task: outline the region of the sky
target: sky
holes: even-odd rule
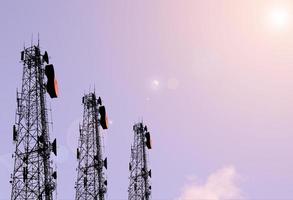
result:
[[[149,153],[150,165],[152,169],[152,199],[293,199],[293,159],[292,155],[293,127],[293,2],[288,0],[137,0],[102,0],[40,1],[36,0],[18,1],[14,0],[8,1],[1,0],[0,5],[0,75],[0,103],[0,199],[9,199],[11,190],[9,182],[13,164],[11,156],[15,149],[12,140],[12,128],[15,119],[16,99],[16,89],[21,87],[22,66],[20,62],[20,51],[32,41],[37,43],[38,33],[42,50],[47,50],[59,83],[60,98],[49,100],[52,108],[52,119],[54,123],[51,138],[57,138],[59,154],[55,162],[58,168],[58,199],[74,199],[77,161],[75,155],[78,137],[78,125],[82,119],[82,95],[95,88],[96,94],[102,97],[111,122],[109,129],[103,133],[105,137],[105,149],[108,160],[108,199],[127,199],[128,177],[128,163],[130,159],[130,146],[133,139],[132,127],[134,123],[143,120],[150,129],[154,148]]]

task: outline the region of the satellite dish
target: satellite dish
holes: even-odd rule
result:
[[[77,150],[77,159],[80,159],[80,152],[78,147]]]
[[[57,142],[55,138],[52,144],[52,151],[55,155],[56,157],[57,155]]]
[[[82,132],[82,128],[80,124],[79,125],[79,129],[80,135]]]
[[[146,137],[146,145],[148,149],[152,149],[151,139],[149,131],[148,133],[147,131],[145,135]]]
[[[55,170],[52,175],[53,178],[56,179],[57,179],[57,172]]]
[[[17,139],[17,132],[16,127],[17,126],[13,125],[13,141],[16,141]]]
[[[103,163],[105,168],[106,170],[107,168],[107,158],[105,158]]]
[[[21,51],[21,59],[23,62],[24,58],[24,51]]]
[[[49,63],[49,59],[47,51],[46,50],[43,56],[43,61],[47,63],[48,65]]]
[[[99,108],[99,112],[101,116],[100,121],[100,123],[103,129],[108,129],[108,118],[106,112],[105,106],[100,106]]]
[[[129,164],[129,171],[133,170],[132,169],[132,166],[130,162]]]
[[[48,80],[47,83],[46,88],[47,86],[47,91],[51,98],[55,98],[58,97],[58,83],[56,79],[55,78],[54,66],[51,64],[45,66],[45,75],[46,75]]]

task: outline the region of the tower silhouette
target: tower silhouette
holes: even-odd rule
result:
[[[142,123],[138,123],[133,126],[134,136],[134,141],[131,147],[131,159],[129,164],[130,178],[129,176],[130,182],[128,190],[128,200],[149,200],[151,193],[151,187],[150,183],[149,178],[151,178],[151,170],[148,169],[148,154],[147,149],[152,149],[150,134],[146,126]]]
[[[49,58],[47,52],[42,54],[38,43],[36,46],[32,45],[21,52],[21,60],[23,64],[23,71],[21,92],[17,92],[17,100],[16,123],[13,127],[13,139],[16,148],[13,155],[14,159],[14,170],[11,176],[12,180],[10,181],[12,185],[11,200],[50,200],[55,199],[53,193],[56,188],[57,171],[53,171],[52,165],[53,163],[50,157],[52,152],[57,156],[56,143],[56,139],[52,142],[50,142],[48,115],[48,111],[46,103],[46,90],[52,98],[56,98],[58,93],[57,81],[55,79],[54,69],[53,65],[49,64]],[[45,74],[47,77],[47,81],[45,84]]]
[[[100,97],[97,100],[95,93],[90,93],[85,95],[82,99],[83,107],[84,105],[83,120],[82,124],[79,129],[80,133],[78,144],[77,153],[78,165],[77,172],[78,174],[75,189],[76,187],[76,193],[75,200],[104,200],[107,189],[107,182],[105,174],[104,168],[107,169],[107,158],[103,159],[103,138],[99,128],[107,129],[108,125],[105,107],[102,105],[102,101]]]

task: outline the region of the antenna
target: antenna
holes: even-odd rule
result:
[[[22,87],[21,93],[17,93],[17,100],[16,123],[13,127],[13,139],[15,144],[14,163],[14,169],[11,182],[12,185],[11,200],[32,199],[52,200],[55,199],[53,194],[56,188],[56,180],[52,175],[54,174],[52,166],[51,153],[53,149],[55,154],[57,153],[56,140],[52,144],[50,141],[48,114],[46,99],[46,92],[44,80],[44,65],[39,47],[33,45],[33,39],[32,37],[31,46],[24,49],[21,53],[21,60],[23,63],[23,68]]]
[[[151,149],[151,141],[147,126],[144,126],[143,122],[137,123],[133,126],[134,136],[134,141],[131,147],[131,159],[129,165],[129,169],[130,175],[129,177],[130,181],[128,189],[128,200],[150,200],[151,190],[150,180],[151,176],[151,170],[148,169],[148,154],[147,149]]]
[[[40,41],[39,31],[38,33],[38,48],[39,46],[39,39]]]
[[[76,193],[75,200],[104,200],[107,191],[107,187],[108,183],[106,178],[105,171],[108,166],[108,162],[107,158],[103,157],[103,149],[102,151],[103,137],[102,133],[99,128],[107,129],[106,111],[104,106],[98,103],[98,100],[95,93],[90,92],[82,97],[82,102],[84,106],[83,119],[82,125],[80,129],[80,134],[78,143],[77,154],[78,166],[77,170]]]

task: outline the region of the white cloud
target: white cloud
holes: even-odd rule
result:
[[[238,187],[236,183],[239,177],[234,167],[230,166],[218,170],[214,173],[210,174],[205,183],[200,184],[195,181],[191,181],[190,183],[186,184],[182,191],[181,196],[177,199],[182,200],[213,200],[242,199],[240,188]]]

